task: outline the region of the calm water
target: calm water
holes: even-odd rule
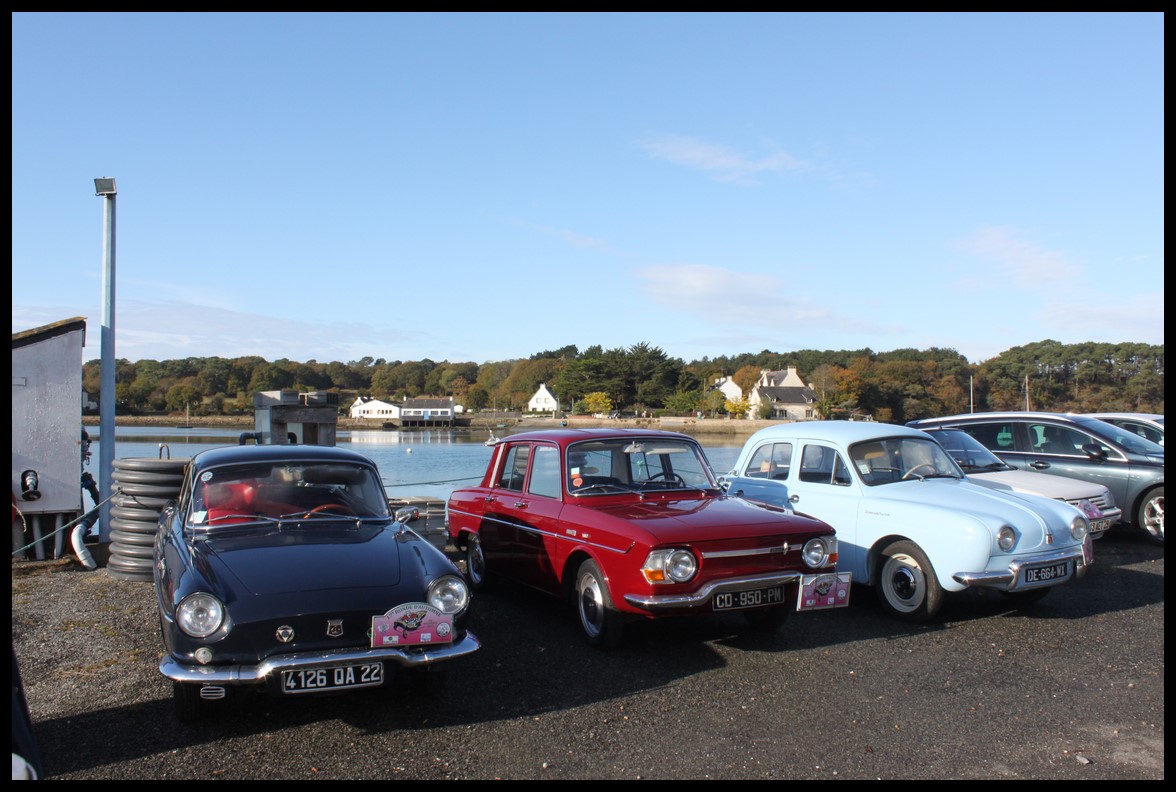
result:
[[[455,488],[472,484],[480,480],[491,455],[491,448],[485,445],[486,434],[478,432],[457,432],[445,430],[339,432],[336,445],[359,452],[372,459],[378,466],[389,498],[426,497],[445,500]],[[238,444],[242,429],[170,429],[158,427],[118,427],[115,436],[115,458],[185,459],[205,449]],[[715,473],[720,474],[732,468],[741,447],[730,438],[700,438]],[[91,439],[91,461],[85,468],[98,480],[100,468],[99,427],[86,427]]]

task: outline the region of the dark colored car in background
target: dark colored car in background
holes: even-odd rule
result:
[[[750,629],[776,630],[791,612],[847,606],[851,576],[835,572],[838,549],[834,528],[816,519],[726,496],[719,488],[701,445],[688,435],[665,431],[625,429],[555,429],[515,434],[497,442],[481,484],[455,490],[447,503],[446,519],[452,543],[464,553],[470,584],[477,592],[495,578],[507,579],[570,601],[575,606],[585,638],[591,646],[606,649],[619,645],[628,620],[699,614],[741,613]]]
[[[154,580],[165,650],[159,670],[172,681],[177,716],[182,720],[196,719],[235,690],[296,697],[391,685],[399,669],[425,669],[476,652],[480,642],[465,626],[471,594],[461,573],[440,549],[408,528],[409,513],[398,519],[391,514],[377,466],[361,454],[331,446],[245,445],[202,451],[186,466],[178,500],[161,511],[154,549]]]
[[[1149,540],[1158,545],[1164,545],[1164,448],[1131,431],[1103,421],[1079,415],[1063,413],[1009,411],[964,414],[911,421],[908,425],[916,428],[953,427],[962,429],[1003,460],[1017,469],[1058,476],[1066,476],[1102,484],[1108,488],[1123,511],[1122,522],[1145,531]]]
[[[1106,486],[1067,476],[1040,476],[1035,473],[1016,469],[1002,460],[962,429],[950,428],[930,428],[923,430],[932,436],[948,453],[972,482],[998,490],[1029,493],[1064,501],[1080,509],[1088,517],[1092,539],[1101,538],[1110,527],[1121,520],[1123,510],[1116,505],[1114,497]]]

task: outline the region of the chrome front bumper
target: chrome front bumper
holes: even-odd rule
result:
[[[454,643],[424,647],[380,648],[334,652],[309,652],[273,656],[256,665],[208,666],[180,662],[169,654],[159,662],[159,670],[166,677],[176,682],[215,685],[243,685],[264,684],[271,678],[287,670],[370,662],[392,662],[403,668],[420,668],[470,655],[480,649],[480,643],[474,634],[467,631],[464,638]]]
[[[715,594],[719,593],[744,591],[798,582],[804,574],[817,574],[820,570],[812,570],[807,573],[793,571],[729,579],[708,583],[696,591],[684,594],[651,595],[643,594],[624,594],[624,601],[635,607],[651,612],[669,611],[699,608],[709,603]]]
[[[1084,577],[1087,572],[1087,564],[1083,550],[1079,547],[1022,559],[1011,562],[1006,570],[987,572],[957,572],[951,576],[955,581],[969,588],[981,587],[997,589],[1010,592],[1030,590],[1059,584]],[[1020,573],[1024,567],[1058,563],[1063,561],[1072,561],[1075,566],[1074,574],[1068,577],[1045,583],[1026,585],[1020,583],[1021,578]],[[1086,542],[1091,541],[1088,535]]]

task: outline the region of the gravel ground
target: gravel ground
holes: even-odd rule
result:
[[[47,777],[61,780],[192,779],[950,779],[1164,780],[1164,553],[1131,531],[1113,531],[1096,544],[1096,563],[1087,577],[1018,612],[997,596],[971,592],[951,598],[941,619],[927,626],[907,626],[884,617],[871,590],[855,587],[849,609],[793,616],[777,633],[752,639],[738,636],[739,616],[639,623],[618,650],[602,654],[583,645],[570,608],[524,591],[503,587],[475,599],[472,623],[483,650],[425,684],[395,684],[385,690],[289,701],[255,697],[234,704],[213,720],[186,727],[173,719],[170,684],[156,669],[161,649],[152,585],[85,570],[73,559],[36,562],[13,559],[12,631]]]

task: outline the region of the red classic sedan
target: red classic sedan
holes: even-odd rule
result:
[[[850,575],[836,573],[837,543],[833,527],[816,519],[726,496],[719,488],[703,449],[691,436],[670,432],[628,429],[553,429],[512,435],[496,443],[487,471],[479,485],[455,490],[447,503],[446,520],[451,541],[464,555],[467,577],[476,592],[498,576],[574,601],[588,644],[609,649],[621,642],[626,620],[703,613],[741,612],[752,629],[776,629],[793,610],[815,610],[848,605]]]

